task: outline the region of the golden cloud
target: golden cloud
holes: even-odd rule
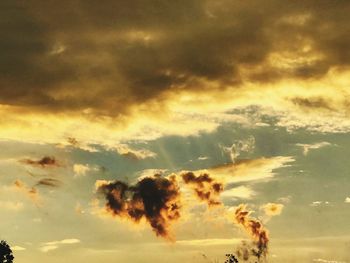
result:
[[[45,4],[36,5],[36,0],[29,0],[25,4],[14,1],[4,0],[14,13],[5,8],[0,11],[0,15],[11,22],[3,34],[4,48],[0,50],[1,57],[0,92],[0,138],[51,143],[67,142],[67,138],[75,138],[86,150],[91,143],[112,146],[117,142],[133,139],[152,139],[167,135],[193,135],[214,130],[224,121],[239,121],[253,125],[243,117],[226,113],[233,109],[257,105],[270,115],[279,117],[278,125],[291,129],[304,128],[324,132],[341,132],[350,130],[349,111],[349,53],[346,47],[350,44],[347,32],[342,25],[346,22],[350,5],[345,2],[334,5],[312,1],[307,4],[287,5],[271,0],[261,3],[218,1],[179,1],[165,5],[142,1],[119,3],[108,1],[99,10],[93,3],[81,2],[78,9],[68,1],[61,2],[53,8]],[[153,12],[152,6],[156,6],[161,12]],[[17,36],[24,36],[25,42]],[[137,10],[144,10],[141,15]]]
[[[283,204],[275,203],[266,203],[268,204],[264,204],[261,208],[267,216],[276,216],[281,214],[284,207],[284,205]]]

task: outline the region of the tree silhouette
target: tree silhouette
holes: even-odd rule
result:
[[[0,263],[12,263],[14,258],[13,253],[10,247],[7,243],[6,241],[2,240],[0,242]]]
[[[234,255],[232,254],[226,254],[227,259],[226,259],[225,263],[238,263],[238,261]]]

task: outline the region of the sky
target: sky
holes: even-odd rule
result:
[[[241,263],[290,263],[299,262],[350,263],[350,165],[348,159],[350,155],[350,2],[339,0],[276,1],[198,0],[102,0],[40,1],[1,0],[0,5],[0,208],[1,212],[0,237],[10,243],[16,263],[101,262],[140,263],[174,262],[206,263],[225,263],[226,254],[234,254]]]

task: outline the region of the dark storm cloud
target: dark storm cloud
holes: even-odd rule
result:
[[[51,167],[57,167],[61,166],[58,162],[54,157],[46,156],[44,156],[44,157],[38,160],[26,159],[20,160],[20,162],[25,164],[42,168]]]
[[[136,185],[130,186],[120,181],[110,182],[104,182],[97,185],[98,189],[97,190],[104,195],[107,201],[106,206],[107,210],[114,215],[127,218],[135,222],[139,222],[144,217],[151,226],[156,235],[166,238],[171,238],[169,231],[171,221],[178,219],[180,216],[179,190],[174,176],[169,179],[156,175],[156,176],[141,179]]]
[[[216,0],[210,1],[188,0],[167,1],[153,0],[107,1],[15,1],[5,0],[0,3],[0,26],[2,30],[0,45],[0,103],[50,110],[72,110],[90,108],[96,112],[115,115],[126,111],[131,106],[159,96],[165,91],[179,89],[205,89],[197,83],[200,79],[216,81],[222,87],[239,84],[247,79],[253,81],[274,81],[285,77],[312,78],[323,76],[332,66],[348,66],[350,62],[349,1],[276,1],[240,1]],[[267,58],[274,53],[290,53],[307,59],[315,54],[319,55],[316,59],[302,61],[292,67],[279,67],[267,62]],[[254,68],[262,65],[258,70],[249,71],[243,79],[240,71],[242,67]]]
[[[68,64],[63,63],[55,58],[47,56],[51,43],[48,27],[48,25],[40,23],[29,11],[22,1],[14,1],[6,0],[0,2],[0,24],[2,35],[0,43],[0,82],[2,87],[0,95],[0,101],[2,104],[31,105],[43,106],[56,104],[55,101],[49,96],[48,91],[54,90],[61,82],[63,83],[70,77],[75,74]]]

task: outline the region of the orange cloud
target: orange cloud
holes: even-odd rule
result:
[[[215,180],[207,173],[203,173],[197,176],[192,172],[186,172],[179,175],[183,178],[184,183],[190,185],[194,190],[196,194],[196,195],[199,199],[208,203],[208,205],[217,205],[221,204],[221,202],[218,198],[220,194],[223,190],[223,184]]]
[[[267,216],[274,216],[279,215],[281,214],[284,207],[284,205],[283,204],[275,203],[268,203],[262,206],[261,207],[261,208]]]
[[[251,249],[249,253],[250,253],[259,260],[266,257],[268,250],[268,245],[269,241],[268,232],[264,227],[260,221],[250,216],[252,211],[247,210],[247,206],[243,204],[238,206],[234,212],[234,218],[235,222],[243,228],[247,232],[254,242],[255,248]],[[249,254],[242,256],[249,258]],[[244,249],[244,251],[249,251]]]
[[[23,182],[19,180],[16,180],[14,183],[15,188],[19,191],[23,193],[28,197],[36,204],[38,204],[39,198],[39,194],[35,187],[29,187]]]

